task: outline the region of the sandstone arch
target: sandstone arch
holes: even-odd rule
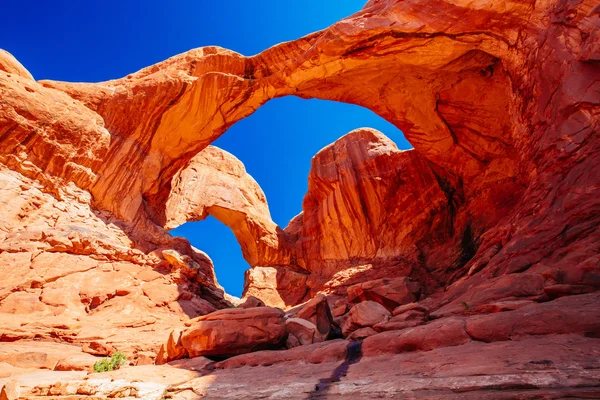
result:
[[[514,127],[502,118],[494,119],[490,108],[502,110],[506,116],[514,105],[505,69],[519,67],[510,65],[515,39],[510,17],[488,28],[480,21],[480,29],[474,28],[473,22],[490,13],[486,10],[470,10],[469,18],[462,18],[450,29],[429,17],[425,9],[403,14],[403,3],[382,2],[370,4],[362,11],[325,30],[296,41],[276,46],[254,57],[247,57],[219,48],[205,48],[190,51],[121,79],[97,85],[44,82],[45,86],[57,88],[79,100],[102,116],[106,127],[112,133],[112,141],[105,165],[99,168],[100,178],[91,188],[100,205],[131,221],[146,206],[154,221],[164,225],[164,205],[172,176],[197,153],[224,132],[231,124],[248,115],[269,99],[286,95],[321,98],[358,104],[374,111],[402,129],[408,139],[421,154],[439,166],[440,173],[454,180],[471,181],[485,166],[490,180],[512,178],[515,174],[514,162],[506,157]],[[456,115],[481,115],[468,125],[456,127]],[[456,99],[469,94],[473,87],[483,88],[467,106]],[[485,133],[475,130],[482,122],[481,113],[485,116]],[[115,173],[125,165],[130,166],[130,174]],[[529,10],[518,8],[507,14],[519,14]],[[446,6],[449,12],[459,12],[461,8]],[[111,204],[101,204],[103,198],[112,198]],[[476,135],[478,141],[468,139]],[[128,197],[115,201],[127,193]]]
[[[272,98],[288,95],[329,99],[357,104],[370,109],[401,128],[446,198],[449,230],[441,242],[450,243],[450,249],[469,248],[469,258],[453,254],[449,263],[443,262],[447,253],[429,249],[423,265],[444,271],[438,283],[449,284],[470,271],[482,279],[543,265],[545,260],[556,260],[558,250],[586,240],[598,224],[597,180],[590,172],[597,144],[589,139],[598,127],[596,14],[594,2],[504,2],[475,4],[458,1],[404,2],[370,1],[364,9],[327,29],[248,58],[216,46],[193,50],[118,80],[93,85],[46,81],[36,83],[21,73],[11,81],[0,82],[14,94],[5,99],[2,135],[10,139],[3,142],[2,152],[9,165],[28,174],[66,177],[92,193],[96,206],[137,227],[136,235],[148,235],[140,242],[152,242],[152,232],[167,223],[166,206],[174,176],[232,124]],[[53,114],[58,116],[50,130],[34,122],[45,114],[35,92],[53,100]],[[61,119],[63,109],[77,110],[79,118]],[[598,248],[593,245],[582,251],[577,265]],[[549,195],[546,182],[559,182]],[[65,145],[71,145],[78,151],[64,152]],[[20,110],[18,105],[27,104],[28,110]],[[41,134],[30,136],[32,128]]]
[[[250,265],[289,265],[291,261],[291,244],[288,236],[272,221],[266,197],[258,184],[246,171],[243,164],[232,154],[213,146],[209,146],[193,157],[187,166],[175,175],[171,192],[165,208],[167,229],[172,229],[186,222],[199,221],[211,215],[230,228],[241,246],[244,257]]]

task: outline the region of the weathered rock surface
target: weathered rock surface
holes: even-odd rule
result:
[[[530,336],[540,336],[558,334],[576,334],[586,337],[597,338],[600,334],[600,317],[595,305],[600,299],[600,293],[572,296],[545,303],[536,303],[511,311],[465,317],[448,317],[435,320],[425,325],[378,334],[364,340],[363,353],[368,356],[409,351],[426,351],[441,347],[456,346],[472,340],[487,342],[503,341]]]
[[[327,338],[330,334],[332,329],[333,319],[326,296],[319,294],[301,307],[295,315],[295,317],[307,320],[314,324],[323,338]]]
[[[182,343],[182,339],[183,329],[177,328],[170,332],[167,340],[162,344],[160,348],[155,362],[157,365],[161,365],[171,361],[183,358],[187,356],[189,351],[185,348]]]
[[[346,338],[347,340],[356,341],[361,341],[370,336],[377,334],[378,332],[373,329],[374,328],[368,327],[364,327],[356,330],[350,333]]]
[[[9,381],[1,388],[0,389],[0,400],[17,400],[20,396],[20,388],[18,384],[14,381]]]
[[[402,317],[391,317],[390,319],[382,321],[373,326],[373,330],[377,332],[402,330],[404,329],[421,325],[425,323],[425,319],[421,317],[409,319],[408,320]]]
[[[509,312],[477,316],[467,319],[465,329],[468,334],[475,340],[479,340],[487,342],[506,340],[516,337],[527,335],[547,335],[552,334],[575,333],[596,338],[600,337],[600,315],[595,308],[600,300],[600,295],[596,294],[564,297],[548,303],[534,304]]]
[[[368,327],[372,327],[382,322],[387,321],[391,314],[385,307],[373,301],[364,301],[352,307],[347,315],[344,319],[341,327],[343,335],[347,336],[354,331],[360,328]]]
[[[267,307],[259,307],[246,309],[224,309],[186,322],[187,327],[181,335],[181,343],[190,357],[203,356],[230,356],[265,349],[281,347],[286,338],[286,327],[283,310]]]
[[[309,290],[306,284],[307,278],[307,273],[292,270],[287,268],[263,267],[253,267],[245,272],[243,298],[247,298],[251,296],[260,298],[267,306],[285,309],[308,300]]]
[[[300,346],[294,348],[289,350],[262,351],[235,356],[216,364],[215,367],[219,369],[225,369],[238,368],[246,366],[267,366],[284,363],[293,362],[304,362],[312,364],[316,364],[340,361],[344,360],[347,354],[347,342],[340,339]]]
[[[414,302],[420,295],[421,288],[419,284],[410,280],[409,278],[386,279],[381,279],[372,281],[368,281],[351,286],[347,288],[348,299],[350,303],[357,303],[368,300],[374,301],[386,307],[389,311],[393,311],[397,307]]]
[[[329,397],[516,398],[590,398],[599,397],[598,332],[600,264],[599,94],[600,24],[597,1],[475,2],[372,0],[359,12],[322,31],[248,57],[215,46],[192,50],[117,80],[96,84],[37,81],[9,54],[0,51],[0,281],[0,346],[35,338],[41,349],[23,358],[8,356],[1,363],[2,387],[15,377],[22,397],[74,396],[162,398],[166,391],[173,398],[315,397],[315,386]],[[212,372],[202,358],[188,375],[172,366],[142,366],[129,369],[161,381],[158,371],[168,371],[162,383],[88,376],[87,371],[29,371],[33,368],[80,368],[81,347],[96,341],[126,352],[133,362],[155,351],[174,326],[228,305],[215,279],[211,260],[183,239],[170,237],[163,228],[212,214],[232,227],[251,266],[244,293],[270,305],[293,306],[321,293],[345,295],[349,286],[379,279],[411,278],[422,287],[420,302],[435,320],[412,328],[405,324],[428,322],[414,309],[395,312],[395,330],[368,336],[361,345],[349,342],[319,343],[273,353],[256,352],[232,358]],[[369,108],[403,130],[415,149],[402,152],[383,134],[370,129],[355,130],[319,152],[314,158],[302,211],[283,231],[271,222],[262,192],[234,157],[207,145],[270,99],[287,95],[348,102]],[[195,323],[199,330],[226,326],[226,340],[209,345],[249,352],[286,336],[282,313],[261,307],[244,310],[225,310],[230,317],[215,320],[223,310]],[[345,320],[347,334],[360,327],[379,325],[393,310],[365,300],[348,311],[342,305],[335,315]],[[260,328],[237,338],[233,326],[247,312],[278,314],[256,320]],[[75,354],[62,362],[44,348],[49,341],[72,342]],[[166,359],[180,341],[174,337]]]
[[[23,78],[34,80],[32,76],[22,64],[11,54],[4,50],[0,49],[0,70],[10,74],[15,74]]]
[[[80,347],[61,343],[44,342],[23,340],[7,343],[0,343],[0,365],[10,365],[15,368],[23,370],[40,369],[64,371],[67,370],[75,370],[91,372],[95,362],[101,360],[103,357],[98,357],[82,352]],[[0,370],[0,375],[5,371]],[[11,373],[5,376],[13,375]]]
[[[245,259],[252,265],[290,265],[290,247],[283,232],[271,219],[266,197],[257,182],[246,172],[243,164],[231,154],[213,146],[209,146],[190,160],[188,165],[173,177],[173,186],[166,204],[166,228],[174,228],[188,221],[200,221],[211,215],[231,228],[241,246]]]
[[[155,332],[163,332],[187,319],[225,306],[221,290],[215,282],[212,263],[206,255],[195,250],[184,240],[170,237],[166,232],[157,232],[155,245],[186,256],[193,267],[185,271],[181,265],[173,265],[159,252],[146,252],[137,248],[132,238],[131,227],[112,220],[110,216],[95,209],[89,193],[70,184],[57,188],[55,193],[38,181],[11,170],[1,164],[0,169],[0,201],[3,211],[0,220],[0,268],[3,278],[0,282],[0,342],[24,339],[63,340],[80,346],[100,341],[112,347],[126,352],[132,359],[137,351],[156,350],[161,343]]]
[[[429,316],[430,310],[426,307],[418,303],[409,303],[396,307],[392,312],[392,316],[396,316],[410,312],[417,312],[422,313],[425,317]]]
[[[439,348],[430,351],[368,357],[364,356],[356,363],[345,362],[347,341],[326,342],[284,351],[266,351],[237,356],[217,364],[217,368],[207,368],[207,363],[199,362],[196,367],[185,368],[184,364],[125,368],[114,372],[89,375],[79,372],[39,372],[10,378],[18,386],[22,396],[39,398],[63,395],[74,395],[99,399],[121,397],[127,393],[130,398],[159,400],[165,397],[177,399],[214,398],[219,399],[254,398],[267,396],[300,399],[325,397],[336,399],[383,398],[401,395],[406,398],[441,399],[490,399],[497,400],[509,398],[532,399],[596,398],[600,393],[598,386],[600,379],[598,359],[594,354],[600,351],[597,339],[571,335],[553,335],[540,338],[528,337],[516,340],[488,343],[474,341],[456,346]],[[0,379],[0,387],[9,381]],[[402,368],[389,368],[399,364]]]
[[[264,307],[265,305],[263,301],[253,296],[248,296],[245,300],[244,302],[239,305],[239,308],[245,308]]]
[[[301,318],[290,318],[285,321],[286,330],[288,334],[286,345],[287,349],[299,346],[322,342],[326,337],[321,334],[315,325],[311,322]]]
[[[425,307],[417,303],[409,303],[395,308],[392,313],[392,317],[381,322],[373,326],[373,329],[378,332],[396,330],[400,330],[424,324],[429,319],[429,310]]]
[[[184,327],[175,328],[169,334],[167,339],[161,346],[156,357],[156,364],[160,365],[187,357],[211,356],[224,357],[267,349],[276,349],[283,345],[287,337],[287,323],[284,319],[283,310],[262,306],[244,308],[235,308],[221,310],[187,321]],[[305,344],[324,340],[319,335],[313,337],[313,341],[308,341],[307,333],[296,329],[294,337],[300,340]]]

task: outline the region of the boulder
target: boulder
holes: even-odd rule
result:
[[[347,290],[348,298],[349,302],[356,303],[367,300],[374,301],[384,306],[390,311],[394,310],[398,306],[414,302],[419,299],[421,288],[420,284],[407,277],[391,279],[386,278],[368,281],[350,286]]]
[[[384,307],[380,304],[373,301],[364,301],[354,306],[347,315],[343,321],[342,326],[342,334],[346,337],[351,333],[356,330],[363,327],[372,327],[383,321],[387,321],[392,314]]]
[[[109,356],[113,354],[117,350],[112,346],[103,342],[95,341],[91,341],[93,342],[85,343],[82,347],[82,351],[89,354],[97,356]]]
[[[145,352],[138,352],[136,356],[135,364],[136,366],[147,365],[153,365],[157,356],[157,354],[153,352],[147,351]]]
[[[418,303],[407,303],[409,304],[402,305],[395,308],[392,313],[393,316],[396,316],[405,312],[415,310],[419,311],[427,315],[429,315],[430,309]]]
[[[162,344],[156,357],[155,363],[159,365],[167,363],[173,360],[179,359],[185,357],[188,353],[182,344],[181,337],[182,337],[183,329],[181,328],[175,328],[169,335],[167,341]]]
[[[210,314],[188,321],[181,337],[181,343],[190,357],[203,356],[215,356],[220,357],[236,355],[261,350],[279,348],[285,341],[287,335],[284,318],[284,312],[279,309],[267,307],[257,307],[245,309],[236,308],[220,310]]]
[[[319,294],[305,304],[300,311],[296,314],[296,317],[312,322],[317,328],[322,337],[327,338],[331,332],[332,329],[333,319],[326,296],[322,294]]]
[[[411,303],[406,305],[397,307],[392,314],[393,315],[389,320],[381,322],[372,328],[378,332],[393,330],[400,330],[424,324],[428,319],[429,315],[429,311],[427,308],[416,303]]]
[[[254,296],[248,296],[244,302],[237,307],[241,308],[245,308],[244,309],[248,308],[259,307],[264,307],[265,303],[261,300],[258,298]]]
[[[348,310],[348,300],[345,298],[341,298],[343,299],[340,299],[335,302],[331,311],[333,317],[340,317],[345,314]]]
[[[19,399],[20,395],[20,388],[18,383],[14,380],[10,380],[4,384],[0,391],[0,400],[15,400]]]
[[[290,318],[285,321],[286,329],[288,333],[288,337],[286,343],[286,347],[289,348],[295,347],[299,345],[306,345],[321,342],[325,339],[318,330],[316,326],[311,322],[301,318]]]
[[[285,309],[291,306],[297,305],[307,300],[308,293],[307,282],[307,273],[294,270],[287,268],[256,266],[246,271],[244,277],[244,284],[243,297],[254,296],[261,299],[267,306]]]

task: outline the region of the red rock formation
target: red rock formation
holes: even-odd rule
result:
[[[350,309],[341,326],[344,336],[348,336],[355,330],[366,327],[372,327],[387,320],[390,316],[390,312],[383,306],[373,301],[363,301]]]
[[[271,267],[254,267],[246,271],[245,275],[243,297],[257,296],[268,305],[274,307],[286,308],[301,303],[309,298],[309,289],[307,286],[307,279],[308,275],[306,271],[300,272],[286,266],[281,268]]]
[[[543,115],[546,110],[597,103],[593,97],[594,55],[594,18],[589,1],[571,8],[578,11],[572,28],[585,33],[575,45],[565,45],[570,36],[558,34],[565,27],[548,21],[570,14],[551,2],[535,8],[523,5],[502,9],[463,8],[440,1],[412,9],[410,3],[370,2],[364,10],[326,30],[248,58],[221,49],[207,48],[189,52],[124,78],[99,85],[43,82],[44,94],[61,96],[48,88],[58,88],[99,114],[109,132],[118,132],[121,139],[112,141],[103,165],[91,165],[91,190],[99,206],[126,220],[144,221],[146,209],[154,221],[164,224],[172,177],[197,153],[232,124],[272,97],[290,94],[351,102],[368,107],[401,127],[415,148],[415,161],[406,162],[405,168],[416,168],[411,181],[434,177],[443,202],[435,226],[416,226],[415,238],[400,247],[417,246],[410,253],[443,285],[463,274],[465,269],[456,267],[471,260],[474,252],[501,251],[497,264],[506,252],[521,254],[519,234],[525,230],[529,204],[538,204],[544,197],[544,183],[559,180],[569,170],[580,152],[590,154],[589,149],[573,149],[562,156],[543,157],[544,148],[562,140],[559,131],[563,124],[583,137],[591,135],[597,117],[583,110],[556,118],[551,129],[529,117]],[[363,256],[398,254],[398,246],[388,250],[367,240],[366,247],[349,252],[300,254],[299,263],[308,256],[311,260]],[[565,242],[544,238],[542,220],[535,219],[543,246],[536,251],[546,257]],[[550,99],[535,82],[543,77],[545,82],[556,82],[562,88]],[[566,211],[556,231],[587,218]],[[527,40],[515,34],[515,26],[527,26]],[[140,165],[127,175],[117,173],[124,165]],[[508,214],[528,187],[527,200]],[[441,9],[451,25],[433,17]],[[323,288],[323,279],[315,277],[314,289]],[[541,54],[547,54],[545,64],[534,63]],[[272,264],[272,260],[258,260],[254,265]],[[135,109],[157,110],[151,113],[127,111]],[[594,145],[578,137],[577,144]],[[425,237],[433,231],[445,237]],[[587,185],[580,179],[568,184]],[[202,115],[187,111],[202,108]],[[429,249],[433,242],[447,243]],[[329,276],[337,267],[327,267]],[[598,207],[592,200],[588,210]]]
[[[285,323],[288,334],[286,341],[286,346],[289,350],[294,347],[316,343],[323,342],[325,338],[313,323],[307,320],[300,318],[288,318]]]
[[[185,240],[173,238],[164,232],[156,237],[164,251],[144,252],[136,248],[130,228],[92,206],[89,193],[71,184],[55,188],[44,186],[40,180],[31,179],[2,165],[0,169],[0,201],[3,211],[0,218],[0,266],[3,276],[0,286],[0,342],[23,339],[62,340],[82,346],[99,340],[126,352],[132,360],[137,352],[147,350],[156,351],[163,338],[158,334],[188,318],[210,312],[225,305],[221,289],[216,285],[212,263],[206,255],[193,249]]]
[[[215,356],[227,356],[246,353],[259,350],[280,347],[286,339],[287,333],[284,318],[284,313],[278,309],[267,307],[257,307],[246,309],[225,309],[186,322],[186,327],[181,336],[181,343],[191,358],[202,355]]]
[[[406,304],[413,303],[420,295],[421,288],[419,284],[411,281],[407,278],[397,278],[395,279],[383,279],[372,281],[368,281],[348,287],[347,291],[348,295],[348,299],[350,303],[357,303],[367,300],[373,300],[385,306],[388,310],[392,311],[398,307]]]
[[[447,199],[437,182],[434,172],[424,158],[414,151],[402,151],[389,139],[379,132],[369,129],[362,129],[350,133],[322,150],[313,158],[308,191],[303,203],[303,212],[286,230],[297,239],[297,259],[299,264],[310,271],[309,285],[317,291],[326,287],[346,286],[355,282],[395,275],[399,269],[407,276],[420,255],[416,242],[446,235]],[[375,264],[375,270],[357,273],[362,276],[357,280],[351,272],[348,281],[335,276],[343,269],[362,264]],[[384,269],[376,270],[384,263],[388,264]]]
[[[210,214],[231,228],[241,246],[245,258],[251,265],[290,264],[289,244],[286,246],[284,233],[271,219],[265,195],[260,187],[252,177],[246,173],[243,164],[232,155],[213,146],[209,146],[193,158],[186,167],[173,177],[172,190],[166,205],[166,228],[174,228],[186,222],[203,220]]]
[[[344,342],[324,343],[276,353],[254,353],[227,360],[215,374],[186,375],[187,382],[168,391],[188,398],[226,389],[229,396],[249,398],[248,386],[266,396],[292,387],[304,399],[314,391],[315,382],[327,382],[327,393],[342,395],[348,386],[334,379],[361,383],[360,396],[444,395],[456,390],[473,398],[494,398],[503,387],[514,397],[597,397],[600,384],[596,356],[599,327],[597,290],[600,286],[600,198],[599,155],[600,22],[597,1],[493,2],[371,0],[361,11],[324,30],[248,57],[215,47],[192,50],[118,80],[94,84],[36,81],[10,54],[0,53],[0,272],[0,341],[29,339],[66,341],[82,346],[95,341],[145,357],[183,320],[226,306],[209,258],[182,239],[171,238],[162,228],[212,214],[232,227],[251,266],[245,293],[287,306],[300,303],[318,292],[344,296],[348,286],[382,278],[412,277],[423,287],[421,306],[431,311],[432,322],[408,309],[393,316],[394,332],[361,332],[364,359],[356,364]],[[236,160],[209,145],[230,126],[270,99],[287,95],[343,101],[367,107],[401,128],[415,149],[403,152],[381,134],[367,129],[352,132],[315,155],[302,212],[282,233],[271,221],[261,192]],[[113,383],[103,392],[83,379],[86,373],[50,371],[19,380],[26,396],[93,394],[152,398],[140,384]],[[370,304],[362,301],[346,314],[345,302],[335,313],[352,329],[384,321],[359,312]],[[287,367],[277,364],[302,359],[323,364]],[[75,369],[81,360],[75,355],[59,367]],[[27,370],[9,363],[10,376]],[[260,380],[250,365],[264,365]],[[228,188],[229,198],[219,199],[219,188]],[[162,396],[167,386],[158,384],[154,394]],[[169,353],[177,347],[180,338],[173,337]],[[253,382],[232,389],[231,382]],[[389,364],[407,366],[390,372]]]
[[[330,335],[332,327],[333,319],[326,297],[321,294],[316,296],[304,305],[302,307],[295,315],[297,317],[309,321],[315,325],[322,337],[326,338]]]

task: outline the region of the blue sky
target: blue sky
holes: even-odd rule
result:
[[[321,29],[361,9],[367,0],[261,0],[250,2],[185,0],[168,2],[151,0],[107,1],[53,1],[40,0],[3,3],[4,20],[0,40],[0,47],[9,51],[38,79],[94,82],[117,78],[195,47],[217,45],[251,56],[279,42],[292,40]],[[306,191],[311,158],[320,149],[353,129],[366,126],[378,129],[394,140],[400,148],[410,148],[399,130],[370,111],[357,106],[319,100],[303,100],[292,96],[270,101],[248,118],[237,123],[214,144],[236,155],[265,191],[274,221],[284,227],[301,209],[302,199]],[[232,233],[212,217],[205,221],[187,224],[172,231],[174,235],[185,236],[197,247],[208,253],[214,261],[218,280],[232,295],[241,295],[244,271],[248,268]]]

